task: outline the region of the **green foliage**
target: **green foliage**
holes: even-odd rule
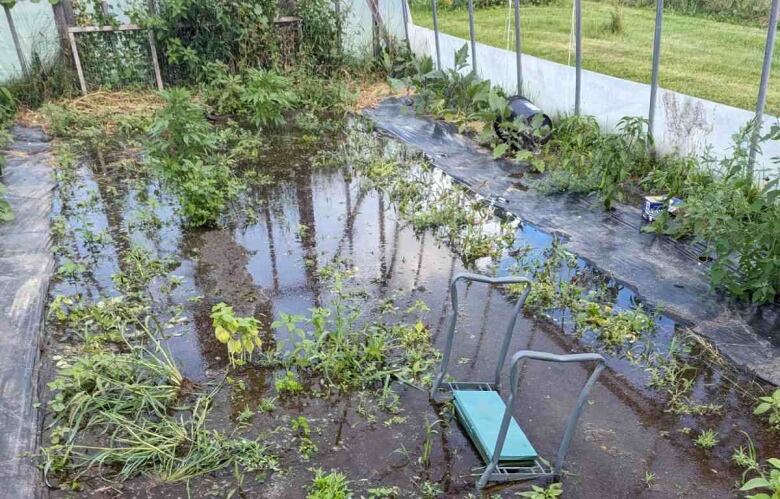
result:
[[[302,26],[302,46],[304,53],[310,57],[314,65],[326,68],[334,68],[342,62],[342,51],[340,46],[341,38],[341,31],[344,20],[335,14],[333,10],[333,4],[328,0],[307,0],[297,2],[297,8],[296,15],[301,18]]]
[[[308,461],[318,450],[318,448],[311,438],[311,432],[310,425],[307,419],[301,415],[292,420],[291,428],[296,436],[298,443],[298,453],[302,459]]]
[[[405,84],[415,88],[417,92],[415,103],[417,107],[436,116],[458,123],[479,118],[484,111],[489,110],[489,97],[491,93],[491,84],[489,80],[482,80],[473,72],[462,71],[469,65],[469,46],[464,44],[454,55],[454,68],[446,70],[438,69],[433,69],[433,63],[428,57],[418,61],[415,73],[412,77],[405,80]]]
[[[780,227],[779,178],[770,179],[760,187],[755,178],[747,174],[749,158],[749,138],[751,126],[734,136],[733,154],[714,165],[711,160],[688,173],[671,171],[672,179],[668,180],[669,175],[652,174],[647,177],[661,181],[660,187],[670,186],[678,191],[686,203],[677,218],[662,217],[649,230],[657,230],[678,238],[690,236],[705,243],[710,254],[716,256],[709,271],[714,287],[727,289],[734,296],[757,303],[772,302],[780,291]],[[775,126],[761,141],[780,140],[780,127]]]
[[[0,85],[0,177],[2,177],[5,161],[5,157],[2,150],[10,140],[10,136],[5,129],[7,125],[13,118],[16,112],[16,100],[8,89],[4,86]],[[14,218],[10,205],[4,197],[7,188],[0,182],[0,223],[9,221]]]
[[[259,349],[262,345],[262,341],[259,337],[259,321],[253,317],[237,317],[232,308],[223,303],[212,306],[211,317],[215,336],[221,344],[226,344],[231,365],[243,365],[246,361],[250,360],[255,349]]]
[[[780,459],[776,458],[771,458],[767,460],[769,467],[769,471],[760,470],[760,476],[752,479],[743,484],[739,491],[745,492],[758,489],[763,491],[746,497],[749,499],[777,499],[780,495]]]
[[[183,89],[174,89],[163,93],[165,107],[156,113],[150,132],[151,139],[149,147],[151,164],[162,180],[178,195],[184,220],[188,226],[215,225],[239,187],[231,174],[229,158],[218,151],[219,137],[206,120],[203,108],[193,101],[189,92]]]
[[[345,474],[335,471],[326,474],[322,469],[314,469],[314,478],[308,489],[307,499],[348,499],[352,497],[352,493],[349,489],[349,482]]]
[[[768,419],[769,424],[775,429],[780,430],[780,389],[776,389],[772,394],[772,395],[760,397],[759,402],[754,411],[754,415],[765,415]]]
[[[29,58],[29,73],[25,76],[19,76],[6,82],[5,85],[18,103],[31,108],[37,108],[46,102],[75,95],[76,91],[74,84],[76,77],[75,73],[66,57],[58,51],[45,47],[34,47]],[[50,52],[55,55],[49,56]]]
[[[278,126],[284,123],[284,113],[292,109],[296,102],[296,95],[292,88],[292,83],[285,77],[271,70],[246,69],[234,75],[229,74],[225,65],[214,65],[211,73],[213,77],[205,88],[206,101],[218,114],[232,115],[242,123],[258,129],[270,126]]]
[[[545,488],[533,485],[531,490],[519,493],[519,497],[525,497],[531,499],[554,499],[563,495],[562,483],[552,483],[549,487]]]
[[[719,443],[718,434],[714,430],[710,429],[706,429],[701,431],[694,441],[696,445],[704,449],[710,449]]]
[[[238,0],[226,2],[195,0],[172,0],[160,3],[158,12],[152,18],[141,12],[135,14],[143,24],[153,29],[164,57],[169,79],[176,81],[202,81],[207,63],[212,62],[225,63],[233,73],[243,68],[270,66],[278,54],[273,22],[277,14],[276,0]]]

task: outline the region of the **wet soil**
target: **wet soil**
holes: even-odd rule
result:
[[[447,285],[456,271],[497,269],[499,274],[508,272],[510,255],[466,267],[456,253],[432,232],[417,233],[402,220],[391,199],[379,191],[362,189],[360,179],[342,168],[318,166],[313,160],[320,148],[336,149],[343,137],[315,144],[289,137],[269,151],[257,170],[272,173],[279,181],[251,190],[251,215],[220,229],[182,232],[174,212],[174,201],[149,179],[123,183],[118,177],[95,177],[88,168],[81,169],[79,186],[66,204],[55,202],[55,215],[63,215],[72,227],[92,226],[94,230],[110,229],[113,242],[91,250],[76,233],[74,246],[80,255],[93,263],[86,279],[77,282],[57,281],[50,295],[82,293],[93,298],[117,294],[110,276],[119,270],[123,239],[140,244],[160,256],[176,257],[179,285],[169,292],[159,286],[155,307],[163,318],[178,317],[166,330],[169,345],[186,376],[200,386],[212,386],[223,380],[228,365],[224,346],[216,342],[208,315],[212,305],[224,300],[240,314],[255,316],[263,325],[267,348],[286,338],[285,330],[270,328],[281,312],[302,314],[328,301],[328,293],[316,270],[339,261],[355,270],[356,284],[375,298],[393,298],[399,307],[422,299],[431,310],[424,316],[437,347],[444,346],[446,320],[451,312]],[[215,398],[208,426],[250,438],[261,438],[280,459],[282,472],[244,479],[241,497],[304,498],[315,468],[344,471],[357,498],[372,487],[397,485],[405,497],[421,497],[425,481],[439,485],[443,497],[465,497],[474,492],[475,471],[483,462],[450,412],[429,400],[427,391],[396,384],[401,410],[395,417],[377,408],[377,393],[349,393],[336,396],[280,396],[274,392],[274,371],[251,366],[233,370]],[[741,472],[728,462],[733,448],[746,442],[740,430],[751,434],[764,458],[778,449],[778,439],[765,432],[738,389],[750,381],[718,365],[702,368],[696,382],[695,396],[725,405],[720,415],[703,418],[666,414],[663,396],[647,388],[644,369],[617,357],[609,357],[609,367],[590,394],[564,466],[564,497],[734,497]],[[589,372],[581,366],[531,363],[522,368],[517,420],[542,456],[553,460],[570,410]],[[450,373],[458,380],[490,380],[513,304],[496,289],[476,284],[464,289]],[[181,484],[163,484],[143,476],[122,484],[87,482],[81,497],[224,497],[237,486],[231,469]],[[564,353],[592,350],[592,340],[574,338],[560,324],[567,317],[552,312],[545,318],[520,317],[509,352],[525,349]],[[308,419],[318,451],[308,462],[300,458],[289,422],[300,414]],[[540,256],[554,238],[528,224],[518,228],[515,248],[528,245]],[[610,284],[617,308],[631,308],[641,303],[632,291],[608,276],[598,276]],[[154,211],[162,223],[150,229],[132,227],[144,199],[156,198]],[[692,438],[702,428],[714,428],[719,434],[720,444],[708,452],[695,446]],[[661,316],[656,340],[661,350],[681,328],[673,319]],[[247,423],[238,422],[244,408],[256,410],[261,398],[277,396],[277,408],[268,415],[257,411]],[[486,493],[508,498],[529,486],[525,484],[490,488]],[[84,211],[73,208],[96,191],[99,200]],[[64,341],[53,334],[46,354],[51,358]],[[433,439],[429,463],[422,460],[425,438]],[[599,274],[581,259],[576,272]],[[75,493],[51,490],[52,497],[69,497]]]

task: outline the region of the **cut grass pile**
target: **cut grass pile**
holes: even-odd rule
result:
[[[754,26],[745,26],[665,12],[661,62],[660,84],[663,88],[750,110],[755,107],[763,57],[766,29]],[[607,28],[614,8],[610,3],[583,1],[583,63],[585,69],[643,83],[650,82],[655,13],[654,9],[623,7],[623,34],[611,34]],[[574,62],[573,44],[570,56],[571,0],[552,5],[542,6],[523,5],[521,15],[523,53],[562,63]],[[513,14],[504,7],[479,9],[474,14],[478,42],[507,49],[506,19],[513,19]],[[450,10],[440,9],[439,25],[442,32],[469,39],[468,16],[466,9]],[[780,72],[775,71],[770,80],[766,112],[775,115],[780,114]],[[430,9],[418,6],[413,9],[413,20],[417,25],[432,28]],[[774,68],[780,63],[780,51],[775,50]],[[509,36],[509,47],[514,48],[513,35]],[[587,94],[587,86],[582,91]]]

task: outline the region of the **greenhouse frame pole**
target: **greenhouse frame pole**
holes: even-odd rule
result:
[[[13,19],[10,8],[7,4],[3,4],[3,6],[12,38],[19,61],[21,70],[24,77],[29,77],[29,72],[25,56],[21,46],[17,31]]]
[[[522,62],[521,28],[520,25],[520,9],[519,4],[520,0],[514,0],[514,21],[516,61],[517,77],[517,95],[523,95],[523,85]]]
[[[770,73],[777,30],[778,14],[780,6],[780,0],[772,0],[766,44],[761,78],[759,88],[758,99],[751,137],[748,170],[749,176],[753,176],[758,145],[765,106]]]
[[[409,31],[409,6],[407,0],[402,0],[402,8],[404,27],[404,31],[406,40],[407,48],[411,50],[411,47]]]
[[[648,131],[651,138],[654,134],[654,129],[659,73],[660,59],[663,16],[664,0],[657,0],[656,10],[655,29],[653,47],[651,87],[650,100],[648,115]]]
[[[468,0],[469,29],[470,34],[470,38],[472,57],[472,72],[476,74],[477,70],[476,42],[475,36],[474,9],[473,0]]]
[[[581,97],[582,63],[582,9],[581,0],[575,0],[575,35],[576,39],[575,56],[576,73],[575,94],[575,115],[579,115],[581,110]]]
[[[435,43],[437,64],[437,69],[442,70],[441,63],[440,47],[439,38],[438,20],[437,11],[437,0],[431,0],[432,12],[433,23],[434,27]]]

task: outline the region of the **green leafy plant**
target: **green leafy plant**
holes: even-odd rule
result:
[[[233,308],[223,303],[212,306],[211,317],[215,336],[221,343],[226,344],[230,361],[233,366],[245,364],[247,360],[251,360],[253,352],[262,346],[262,341],[259,336],[259,321],[253,317],[239,317],[235,315]]]
[[[760,476],[749,480],[739,489],[744,492],[751,491],[759,489],[764,491],[746,497],[750,499],[775,499],[780,497],[780,459],[776,458],[771,458],[767,460],[769,467],[769,472],[761,471]]]
[[[150,160],[153,168],[168,186],[178,195],[184,220],[188,226],[214,225],[224,211],[229,200],[235,196],[239,185],[231,174],[229,158],[218,151],[219,137],[206,120],[203,108],[194,102],[189,92],[183,89],[174,89],[163,93],[164,107],[156,113],[150,132]]]
[[[298,452],[303,460],[309,460],[318,450],[318,448],[311,438],[311,431],[309,422],[305,417],[301,416],[293,419],[292,422],[291,427],[298,441]]]
[[[337,471],[326,473],[321,469],[314,469],[314,478],[308,489],[307,499],[348,499],[353,496],[349,488],[349,482],[345,474]]]
[[[710,429],[706,429],[701,431],[694,441],[696,445],[702,448],[706,449],[710,449],[717,445],[719,441],[717,434],[714,430]]]
[[[552,483],[549,487],[545,488],[533,485],[531,491],[522,492],[518,494],[521,497],[525,497],[531,499],[554,499],[563,495],[563,489],[561,483]]]
[[[275,389],[279,394],[288,393],[293,395],[302,393],[304,389],[303,385],[300,382],[294,372],[287,370],[284,376],[275,378]]]
[[[780,430],[780,389],[776,389],[770,396],[764,396],[759,398],[759,404],[755,407],[754,414],[757,415],[765,415],[767,418],[770,425],[774,428]]]

